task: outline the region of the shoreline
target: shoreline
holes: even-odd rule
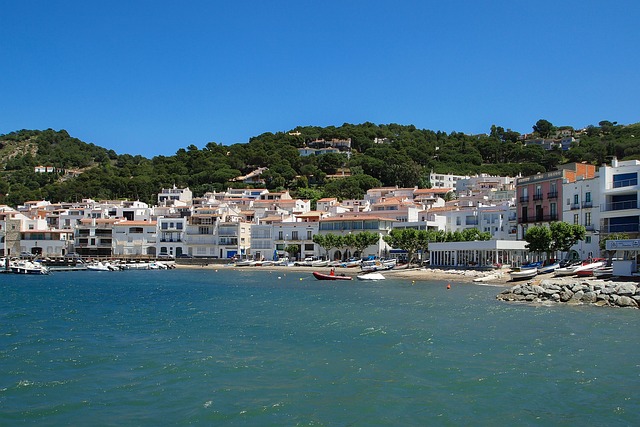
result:
[[[388,278],[400,278],[415,281],[453,281],[466,283],[487,284],[495,285],[510,286],[509,280],[509,276],[507,272],[488,272],[472,270],[448,270],[432,269],[421,267],[415,267],[417,268],[379,271]],[[223,264],[176,264],[176,269],[200,269],[217,270],[221,269],[237,271],[260,271],[309,273],[310,274],[314,271],[319,271],[325,273],[329,273],[331,267],[323,267],[317,268],[302,266],[247,266],[237,267],[233,265]],[[336,274],[343,274],[355,278],[358,274],[363,274],[359,268],[336,268]],[[482,277],[493,276],[497,276],[490,280],[479,282],[475,282],[472,280]]]
[[[449,281],[469,284],[498,286],[508,288],[526,284],[536,285],[543,281],[561,286],[576,283],[596,284],[623,280],[629,283],[635,283],[640,286],[636,281],[618,278],[598,279],[586,277],[555,277],[551,274],[540,275],[528,280],[511,281],[508,269],[489,271],[446,269],[434,269],[422,267],[417,268],[379,271],[388,278],[399,278],[414,281]],[[200,269],[217,270],[221,269],[237,271],[258,271],[310,273],[316,270],[327,274],[331,267],[323,267],[317,268],[302,266],[246,266],[238,267],[227,264],[176,264],[176,269]],[[336,273],[354,277],[362,273],[358,268],[336,268]]]

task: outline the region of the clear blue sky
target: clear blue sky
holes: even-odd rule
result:
[[[608,120],[626,124],[640,122],[640,1],[555,0],[421,1],[334,0],[250,1],[176,1],[10,0],[0,2],[0,134],[22,129],[66,129],[71,135],[122,154],[169,155],[192,144],[202,149],[209,141],[233,145],[265,132],[287,131],[299,125],[339,126],[344,123],[413,124],[422,129],[486,134],[493,123],[526,134],[541,117],[557,125],[584,126]]]

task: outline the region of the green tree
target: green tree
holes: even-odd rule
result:
[[[389,234],[383,237],[383,239],[391,248],[401,249],[407,252],[407,260],[409,263],[413,262],[414,255],[417,251],[424,243],[420,241],[418,230],[410,228],[405,228],[403,229],[392,229]]]
[[[331,249],[341,247],[343,244],[343,240],[341,235],[337,235],[332,233],[326,234],[316,234],[312,236],[312,241],[317,244],[325,250],[327,259],[330,259],[329,253]]]
[[[353,246],[356,252],[360,254],[361,258],[364,255],[363,252],[367,247],[378,244],[380,238],[379,234],[367,231],[356,233],[353,234],[354,238]]]
[[[570,251],[571,247],[581,240],[584,240],[586,232],[585,226],[572,224],[561,221],[551,222],[549,227],[551,236],[551,240],[547,254],[547,257],[550,258],[550,255],[559,252],[566,252]]]
[[[550,121],[543,119],[539,119],[533,127],[533,131],[537,133],[543,138],[548,138],[555,129],[551,122],[548,122]]]
[[[529,227],[524,237],[524,239],[527,243],[526,247],[528,248],[530,252],[541,253],[545,253],[549,254],[551,250],[552,237],[550,227],[542,226],[533,226]]]

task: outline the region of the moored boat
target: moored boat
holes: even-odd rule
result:
[[[377,272],[372,272],[363,274],[355,276],[360,280],[384,280],[385,278],[381,273]]]
[[[49,269],[45,266],[38,262],[38,263],[33,262],[29,261],[18,261],[10,264],[11,271],[16,274],[44,275],[49,274]]]
[[[315,271],[314,270],[313,275],[314,277],[319,280],[352,280],[352,276],[347,276],[343,274],[337,275],[335,273],[331,274],[327,274]]]

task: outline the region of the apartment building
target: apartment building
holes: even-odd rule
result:
[[[562,165],[559,170],[521,178],[516,181],[516,189],[518,208],[517,214],[518,234],[518,239],[522,241],[529,226],[548,226],[550,222],[561,220],[561,209],[563,184],[574,182],[580,177],[584,179],[594,178],[596,171],[595,166],[584,163],[572,163],[566,165]]]
[[[600,233],[605,236],[612,233],[626,233],[629,239],[638,239],[640,235],[640,210],[638,210],[638,202],[640,198],[640,187],[638,183],[638,176],[640,172],[640,160],[620,161],[614,158],[610,166],[602,166],[599,171],[600,175]]]
[[[599,242],[600,240],[600,181],[597,174],[594,178],[588,179],[578,178],[576,181],[564,183],[562,187],[563,197],[564,202],[561,220],[569,224],[582,225],[586,228],[585,239],[576,243],[572,249],[572,254],[564,255],[569,258],[586,259],[600,256]]]

